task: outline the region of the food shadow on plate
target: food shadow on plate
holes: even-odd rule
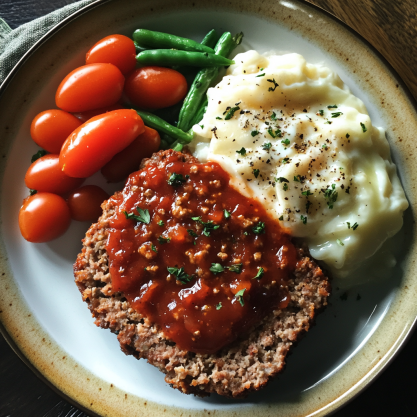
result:
[[[414,238],[412,228],[414,215],[409,208],[404,214],[404,225],[400,232],[384,244],[379,251],[383,253],[387,251],[393,252],[397,262],[389,275],[368,278],[371,262],[357,273],[364,275],[364,283],[353,286],[343,287],[341,280],[332,280],[332,293],[329,299],[329,304],[325,311],[317,316],[316,323],[305,336],[297,343],[293,352],[288,355],[284,372],[271,381],[265,388],[257,392],[251,393],[246,399],[230,399],[216,395],[200,400],[214,404],[223,405],[234,403],[245,404],[258,404],[299,402],[303,393],[322,383],[329,378],[355,356],[377,328],[381,320],[385,315],[403,279],[404,273],[402,265],[409,252],[403,249],[410,247]],[[363,376],[359,374],[358,379]]]

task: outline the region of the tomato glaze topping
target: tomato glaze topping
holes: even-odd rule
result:
[[[201,353],[213,353],[244,334],[273,310],[285,308],[290,301],[286,281],[296,265],[296,251],[287,232],[269,216],[257,200],[245,197],[229,185],[230,177],[216,162],[200,163],[185,159],[183,154],[168,151],[163,162],[151,162],[143,169],[130,176],[123,191],[112,197],[116,210],[110,221],[107,246],[113,292],[122,291],[137,311],[161,328],[165,335],[183,349]]]

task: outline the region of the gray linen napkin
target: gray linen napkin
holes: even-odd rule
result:
[[[45,34],[62,20],[81,8],[95,0],[82,0],[68,5],[40,18],[36,19],[17,28],[12,30],[4,20],[0,18],[0,85],[7,75],[12,69],[28,49]]]

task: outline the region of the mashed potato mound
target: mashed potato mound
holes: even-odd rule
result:
[[[191,146],[194,155],[203,161],[212,160],[219,162],[233,177],[234,185],[243,192],[259,199],[270,213],[290,228],[293,236],[303,238],[308,244],[313,257],[325,262],[336,276],[345,276],[377,251],[385,240],[399,231],[403,222],[403,211],[409,206],[390,156],[390,151],[384,130],[373,126],[363,102],[353,95],[337,74],[325,66],[308,64],[300,54],[279,55],[272,53],[261,55],[254,50],[235,56],[235,64],[228,69],[227,74],[218,85],[208,91],[208,108],[203,120],[193,127],[196,137]]]

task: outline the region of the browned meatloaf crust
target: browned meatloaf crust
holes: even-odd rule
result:
[[[103,214],[98,221],[90,227],[83,242],[83,248],[74,266],[75,281],[95,320],[96,325],[116,333],[123,352],[134,355],[138,359],[143,358],[166,374],[165,381],[184,393],[205,396],[212,392],[231,397],[241,397],[266,385],[269,380],[283,370],[288,352],[295,343],[311,326],[316,312],[326,306],[330,288],[328,280],[314,260],[310,258],[306,249],[298,248],[299,261],[297,268],[288,284],[291,297],[290,305],[285,309],[274,311],[248,334],[214,354],[198,354],[179,349],[174,342],[167,339],[159,328],[132,308],[122,293],[113,293],[106,249],[107,231],[110,218],[115,208],[107,201],[102,204]],[[153,161],[163,163],[165,152],[160,152],[153,157]],[[185,155],[184,159],[193,160],[193,157]]]

